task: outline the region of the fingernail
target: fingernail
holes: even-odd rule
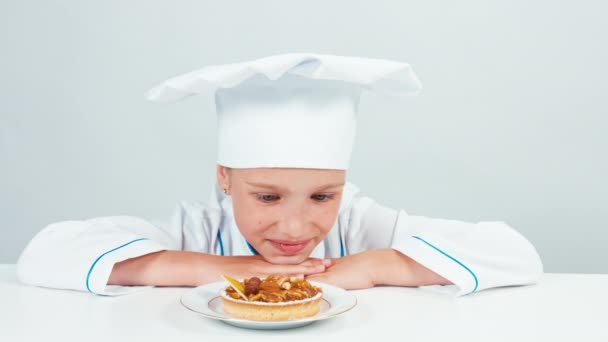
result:
[[[324,271],[325,267],[325,265],[318,265],[314,268],[318,271]]]
[[[323,261],[323,265],[326,266],[331,266],[332,260],[330,259],[324,259]]]

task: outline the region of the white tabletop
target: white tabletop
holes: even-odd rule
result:
[[[221,340],[250,342],[257,341],[336,340],[343,342],[395,337],[402,341],[608,341],[608,275],[545,274],[538,285],[489,290],[457,298],[422,289],[387,287],[380,287],[352,292],[357,296],[358,303],[354,309],[339,316],[296,329],[276,331],[247,330],[205,318],[182,307],[179,298],[190,288],[155,288],[120,297],[106,297],[77,292],[22,286],[15,277],[15,265],[0,265],[0,341],[33,341],[37,339],[71,341],[112,341],[123,340],[176,341],[195,341],[200,342]]]

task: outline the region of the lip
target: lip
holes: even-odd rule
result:
[[[311,240],[297,241],[290,241],[272,240],[268,240],[270,244],[284,255],[295,255],[301,252],[307,247]]]

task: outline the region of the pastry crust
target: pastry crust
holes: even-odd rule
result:
[[[298,319],[310,317],[316,315],[320,310],[320,306],[322,299],[322,292],[319,292],[315,297],[297,301],[273,303],[261,302],[247,302],[243,300],[234,299],[230,297],[223,291],[221,297],[224,313],[233,317],[250,320],[263,321],[281,321]]]

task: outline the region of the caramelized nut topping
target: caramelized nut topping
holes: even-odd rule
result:
[[[280,275],[278,276],[272,275],[262,279],[255,277],[244,279],[242,283],[245,290],[245,294],[249,301],[267,302],[272,303],[285,302],[305,299],[313,297],[323,291],[318,287],[314,286],[306,280],[302,278],[288,277]],[[226,290],[228,296],[235,299],[243,300],[230,285]]]

